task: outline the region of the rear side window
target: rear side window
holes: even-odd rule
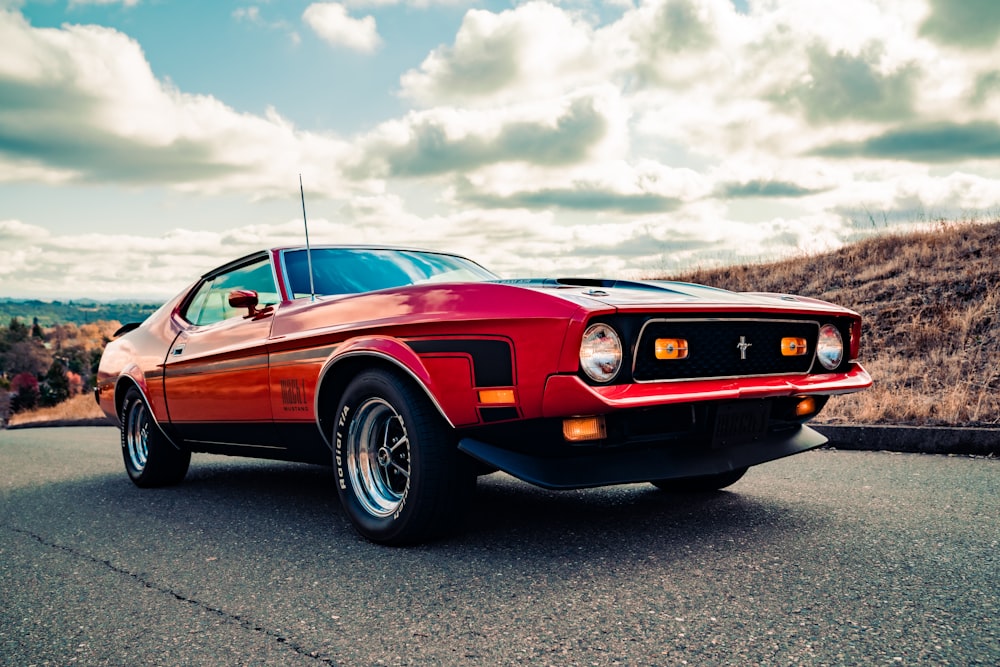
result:
[[[253,290],[257,292],[260,306],[278,303],[278,295],[269,260],[264,259],[223,274],[218,275],[202,283],[188,303],[182,315],[188,321],[199,326],[211,324],[245,314],[245,309],[236,309],[229,306],[227,297],[231,291],[237,289]]]

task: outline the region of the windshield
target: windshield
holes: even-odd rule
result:
[[[477,282],[497,279],[493,274],[471,261],[457,256],[406,250],[335,248],[316,248],[311,251],[314,287],[317,295],[351,294],[431,282]],[[307,254],[305,249],[283,251],[284,269],[294,299],[311,295]]]

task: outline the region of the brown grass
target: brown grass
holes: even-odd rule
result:
[[[51,426],[67,424],[91,424],[95,425],[103,423],[111,424],[100,409],[91,393],[84,393],[73,397],[55,406],[37,409],[12,415],[8,426],[15,427],[29,425],[42,425]]]
[[[863,316],[862,362],[875,378],[875,386],[864,392],[832,399],[822,417],[824,421],[924,425],[994,426],[1000,424],[1000,221],[987,224],[943,223],[928,231],[874,237],[826,254],[763,264],[698,270],[671,278],[737,290],[784,292],[819,298],[852,308]]]

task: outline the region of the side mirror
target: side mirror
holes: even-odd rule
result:
[[[228,302],[231,308],[248,308],[247,318],[253,317],[258,314],[257,306],[259,302],[258,292],[252,290],[247,290],[237,289],[228,293]]]

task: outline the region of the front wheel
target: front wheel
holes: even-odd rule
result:
[[[663,491],[681,493],[709,492],[721,489],[731,485],[738,481],[747,471],[747,466],[723,473],[694,477],[660,480],[655,480],[650,483]]]
[[[126,470],[130,478],[137,486],[145,488],[177,484],[183,479],[188,469],[191,455],[190,451],[179,449],[172,444],[160,430],[154,420],[147,404],[138,390],[133,387],[126,394],[121,413],[121,440],[122,452]]]
[[[459,523],[467,508],[475,483],[471,460],[457,450],[452,432],[425,395],[405,378],[384,370],[370,370],[359,375],[348,386],[339,405],[334,435],[334,460],[339,498],[357,532],[375,542],[390,545],[420,542],[443,535]]]

